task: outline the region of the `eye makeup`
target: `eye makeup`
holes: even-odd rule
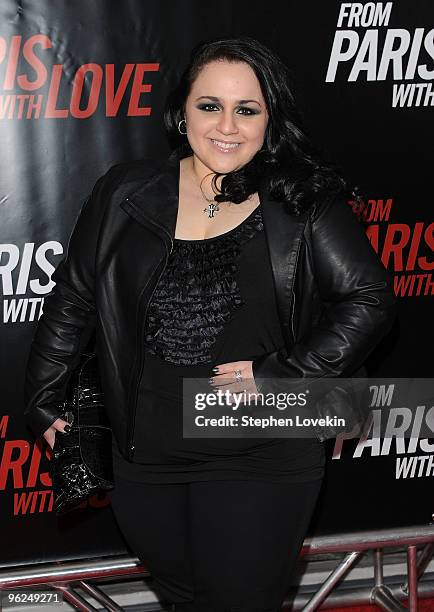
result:
[[[261,111],[256,110],[249,107],[243,106],[244,107],[239,107],[238,111],[239,110],[248,111],[248,113],[241,113],[247,116],[252,115],[256,115],[260,114]],[[211,103],[205,103],[195,106],[200,110],[202,110],[206,112],[215,112],[213,111],[206,110],[210,107],[218,108],[219,107],[215,104]]]

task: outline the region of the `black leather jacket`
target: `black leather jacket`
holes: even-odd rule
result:
[[[66,386],[94,329],[101,378],[107,411],[114,435],[125,458],[140,462],[141,419],[136,419],[138,400],[152,402],[153,398],[140,386],[144,364],[144,328],[147,306],[173,246],[178,205],[179,173],[179,153],[175,150],[164,162],[148,159],[116,165],[100,178],[82,208],[69,241],[66,255],[53,273],[54,289],[46,298],[31,346],[26,369],[25,392],[25,414],[27,423],[37,438],[60,416],[58,404],[64,397]],[[253,361],[254,378],[348,376],[357,370],[391,325],[395,314],[396,301],[389,272],[384,268],[353,213],[341,198],[314,205],[309,212],[298,218],[288,215],[282,202],[272,200],[264,190],[259,190],[280,319],[287,349],[263,355]]]

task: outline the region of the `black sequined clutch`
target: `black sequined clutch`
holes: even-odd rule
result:
[[[56,432],[50,471],[53,485],[54,503],[54,511],[59,515],[70,511],[97,492],[114,489],[112,455],[112,432],[104,410],[103,395],[99,382],[97,364],[97,357],[95,353],[82,353],[78,366],[71,377],[65,399],[61,404],[62,412],[61,417],[71,425],[69,433]]]

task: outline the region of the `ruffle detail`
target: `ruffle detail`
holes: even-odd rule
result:
[[[185,241],[176,239],[166,267],[158,282],[148,308],[145,336],[145,346],[152,354],[172,363],[182,365],[191,365],[208,363],[212,361],[211,351],[219,335],[234,312],[244,304],[236,279],[237,269],[237,259],[243,245],[259,231],[264,230],[260,204],[242,223],[228,232],[203,241]]]

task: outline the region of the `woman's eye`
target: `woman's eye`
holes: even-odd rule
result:
[[[249,111],[246,113],[241,113],[244,114],[249,114],[247,115],[257,114],[257,111],[254,110],[248,107],[242,107],[238,110],[245,111]]]
[[[204,104],[199,106],[198,108],[201,110],[207,111],[208,108],[211,107],[217,108],[218,107],[214,104],[208,103],[209,104]]]

